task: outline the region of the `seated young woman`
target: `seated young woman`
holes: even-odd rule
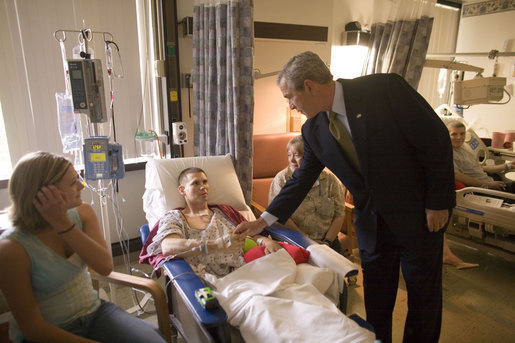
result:
[[[11,311],[10,324],[10,339],[15,342],[165,342],[158,330],[149,323],[133,316],[112,303],[99,299],[97,291],[93,288],[88,267],[102,275],[109,275],[113,269],[112,257],[101,231],[94,211],[90,205],[82,202],[81,191],[84,187],[71,163],[63,157],[44,152],[38,152],[24,156],[16,165],[9,181],[9,194],[12,205],[9,214],[13,227],[4,232],[0,238],[0,288]]]
[[[244,242],[233,234],[234,227],[246,219],[235,209],[226,205],[208,206],[209,187],[208,178],[205,172],[201,168],[191,167],[182,171],[178,178],[178,191],[185,198],[186,208],[170,210],[159,220],[157,231],[153,230],[143,250],[143,255],[150,256],[168,256],[184,258],[198,275],[208,273],[220,277],[245,264],[243,254]],[[264,236],[254,236],[256,243],[264,246],[266,254],[274,252],[282,247],[278,243]],[[146,261],[155,266],[157,264],[150,261]]]

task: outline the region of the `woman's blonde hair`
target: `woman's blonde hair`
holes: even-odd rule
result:
[[[296,149],[296,151],[302,155],[304,154],[304,148],[303,139],[301,135],[299,135],[292,138],[287,144],[287,148],[286,146],[287,151],[292,147]]]
[[[54,185],[60,181],[72,164],[69,160],[61,156],[46,152],[34,152],[26,155],[22,157],[13,170],[9,183],[8,189],[11,205],[9,208],[9,218],[14,226],[21,229],[32,230],[43,228],[49,225],[42,217],[33,204],[33,200],[38,192],[43,186]]]

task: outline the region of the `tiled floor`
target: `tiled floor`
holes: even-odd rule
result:
[[[481,264],[478,268],[459,270],[450,266],[444,266],[443,275],[443,300],[444,304],[441,343],[480,342],[494,342],[498,343],[515,341],[515,270],[515,255],[503,253],[474,244],[468,241],[449,236],[448,241],[450,246],[454,253],[466,261]],[[407,305],[407,298],[404,284],[401,279],[394,316],[393,342],[402,342],[402,333]],[[360,272],[356,285],[349,287],[348,313],[356,313],[365,318],[363,299],[362,277]],[[115,303],[125,308],[134,308],[136,304],[133,299],[131,290],[127,288],[114,288]],[[132,260],[131,265],[148,273],[152,270],[149,266],[137,264],[136,253],[131,253]],[[127,271],[122,258],[115,258],[116,270],[123,272]],[[156,323],[155,315],[151,313],[143,313],[141,317],[152,322]],[[159,281],[164,286],[163,277]]]
[[[480,264],[477,268],[459,270],[454,267],[445,265],[443,271],[443,318],[440,343],[503,342],[515,342],[515,255],[503,253],[449,235],[448,243],[454,253],[465,261]],[[400,281],[393,321],[393,342],[402,342],[402,336],[407,307],[407,295],[403,280]],[[357,285],[350,289],[348,313],[357,313],[365,318],[363,298],[362,276],[360,272]]]

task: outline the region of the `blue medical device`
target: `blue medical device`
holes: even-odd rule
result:
[[[124,177],[125,172],[121,145],[116,143],[110,143],[107,137],[104,136],[88,137],[84,141],[84,152],[85,180],[112,179],[120,179]]]
[[[219,303],[217,299],[212,292],[212,289],[209,287],[206,287],[195,290],[195,296],[197,300],[204,309],[212,309],[217,307]]]

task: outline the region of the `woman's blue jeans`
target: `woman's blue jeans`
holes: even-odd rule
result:
[[[67,325],[64,329],[77,335],[101,342],[110,343],[143,343],[166,342],[157,329],[151,324],[130,314],[119,307],[107,301],[101,300],[101,305],[96,311],[89,315],[82,317]]]

